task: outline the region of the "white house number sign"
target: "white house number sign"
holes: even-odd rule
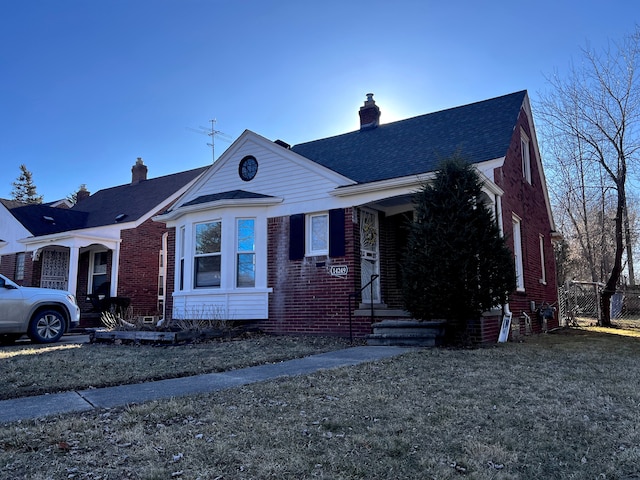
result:
[[[349,274],[348,273],[349,270],[347,265],[331,265],[329,268],[329,272],[331,276],[340,277],[345,277]]]

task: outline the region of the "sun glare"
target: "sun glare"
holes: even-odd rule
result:
[[[81,347],[81,344],[62,344],[64,345],[42,346],[31,346],[23,348],[11,348],[7,350],[0,349],[0,359],[6,359],[23,355],[36,355],[59,350],[67,350]]]
[[[595,327],[582,327],[586,330],[599,333],[603,333],[616,335],[640,338],[640,330],[633,330],[621,328],[611,328],[599,327],[593,326]]]

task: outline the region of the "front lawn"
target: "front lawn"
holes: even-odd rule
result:
[[[183,478],[188,479],[324,478],[339,479],[628,479],[640,477],[640,338],[578,329],[565,333],[528,337],[524,343],[512,343],[473,350],[429,349],[412,352],[393,359],[247,386],[218,393],[41,420],[19,422],[0,427],[0,478],[151,479]]]

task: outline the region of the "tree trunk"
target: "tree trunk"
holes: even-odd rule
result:
[[[599,320],[599,325],[605,327],[611,327],[611,318],[610,313],[611,297],[615,294],[622,268],[623,238],[624,209],[626,201],[625,188],[624,183],[617,185],[617,202],[615,224],[615,240],[616,244],[614,262],[611,274],[601,294],[601,317]],[[623,175],[623,182],[625,177]]]
[[[624,218],[625,242],[626,248],[628,271],[629,277],[628,282],[631,287],[635,285],[633,257],[633,248],[628,213],[626,202],[625,201]]]

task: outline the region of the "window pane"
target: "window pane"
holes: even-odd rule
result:
[[[328,250],[328,215],[321,215],[319,216],[315,216],[311,218],[311,251],[323,251]]]
[[[23,253],[18,253],[16,259],[16,263],[15,278],[14,278],[16,281],[25,279],[24,278],[25,258],[25,254]]]
[[[106,274],[107,270],[107,252],[97,252],[94,254],[94,258],[93,273],[96,274]]]
[[[237,287],[255,287],[255,254],[238,254],[237,277]]]
[[[216,253],[220,252],[221,240],[221,221],[196,225],[196,254]]]
[[[239,252],[253,252],[255,249],[255,236],[254,219],[238,219],[238,239],[237,243]]]
[[[195,287],[220,287],[221,271],[221,256],[209,256],[207,257],[197,257],[195,260]]]

